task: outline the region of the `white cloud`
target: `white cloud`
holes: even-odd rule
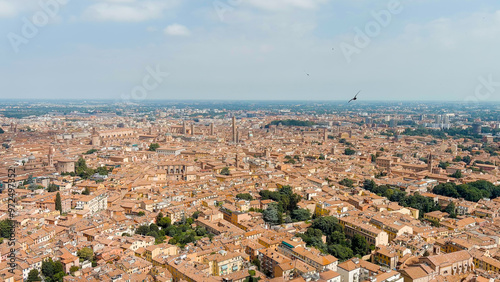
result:
[[[100,3],[94,4],[88,7],[83,13],[83,18],[89,20],[104,21],[127,22],[140,22],[160,18],[162,17],[164,11],[177,5],[178,1],[174,0],[171,1],[167,0],[160,1],[154,0],[148,1],[126,0],[101,0]]]
[[[15,6],[11,3],[6,1],[0,1],[0,18],[7,18],[15,16],[17,14],[17,10]]]
[[[38,1],[19,0],[15,1],[9,0],[0,0],[0,19],[3,18],[11,18],[16,16],[20,13],[27,10],[33,10],[40,9],[38,2]]]
[[[319,5],[324,4],[328,2],[328,0],[271,0],[248,0],[244,2],[261,9],[274,11],[290,9],[290,8],[307,9],[315,9],[319,7]]]
[[[189,36],[191,33],[188,28],[182,25],[178,24],[173,24],[168,26],[164,29],[164,33],[167,35],[178,36]]]

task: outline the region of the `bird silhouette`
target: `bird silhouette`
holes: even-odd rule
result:
[[[357,95],[362,91],[360,90],[361,91],[357,91],[359,92],[354,96],[355,97],[350,100],[349,100],[348,104],[349,103],[352,101],[358,100],[357,99]]]
[[[310,75],[308,72],[304,71],[307,76],[311,76]]]

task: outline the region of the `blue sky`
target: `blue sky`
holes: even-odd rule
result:
[[[243,99],[344,100],[362,88],[361,100],[415,100],[500,101],[500,71],[498,67],[500,39],[500,3],[496,0],[392,0],[386,1],[350,0],[47,0],[0,0],[0,33],[3,37],[0,44],[0,80],[2,87],[0,98],[89,99],[99,98],[132,101],[146,99]]]

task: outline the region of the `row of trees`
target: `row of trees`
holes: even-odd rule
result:
[[[241,193],[236,195],[236,198],[242,200],[252,201],[253,199],[252,195],[248,193]]]
[[[470,156],[468,155],[463,157],[459,156],[457,156],[452,160],[455,162],[459,162],[463,161],[464,162],[468,165],[470,164],[472,160]]]
[[[407,195],[406,192],[402,191],[398,189],[392,188],[386,185],[378,185],[372,180],[366,179],[363,184],[363,188],[376,194],[385,197],[391,201],[398,202],[401,206],[414,208],[419,209],[421,217],[425,213],[438,210],[441,210],[441,206],[437,203],[436,203],[431,199],[423,196],[416,192],[414,195]]]
[[[462,198],[468,201],[478,202],[480,200],[484,198],[488,198],[492,199],[496,198],[500,196],[500,185],[495,186],[493,183],[484,180],[481,180],[465,184],[456,185],[455,183],[443,183],[438,185],[433,188],[432,192],[436,194],[456,198]]]
[[[355,256],[363,256],[369,253],[373,246],[369,246],[365,238],[357,234],[351,238],[347,238],[344,232],[344,228],[339,224],[338,219],[332,216],[327,216],[315,219],[312,224],[305,233],[297,235],[300,237],[310,246],[312,246],[318,249],[324,253],[328,253],[336,257],[341,261],[349,259]],[[326,243],[324,243],[322,239],[326,235]]]

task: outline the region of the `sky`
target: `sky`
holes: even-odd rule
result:
[[[291,100],[346,100],[360,90],[359,100],[422,100],[491,102],[500,100],[500,1],[494,0],[208,0],[0,0],[0,86],[0,99],[110,99],[127,102],[139,102],[146,99]]]

